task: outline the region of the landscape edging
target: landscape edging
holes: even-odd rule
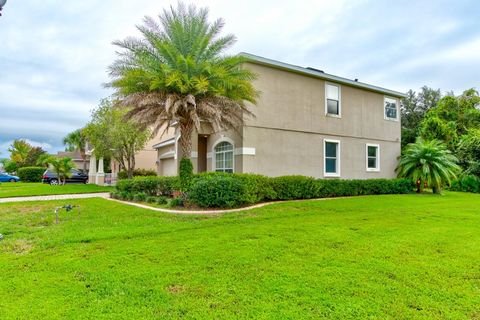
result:
[[[328,200],[341,199],[352,198],[367,197],[368,195],[362,196],[338,197],[306,199],[291,200],[277,201],[265,202],[246,207],[239,208],[233,209],[225,209],[203,210],[177,210],[154,207],[143,204],[110,198],[104,198],[111,201],[112,201],[145,209],[166,213],[173,214],[196,215],[211,215],[228,213],[232,213],[251,210],[263,207],[270,205],[290,202],[311,201],[317,201]]]

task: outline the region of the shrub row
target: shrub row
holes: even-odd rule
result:
[[[43,167],[24,167],[19,169],[18,170],[18,176],[22,182],[41,182],[43,174],[44,173],[46,169]]]
[[[412,181],[405,179],[340,180],[336,179],[318,179],[302,176],[286,176],[271,178],[265,176],[253,174],[204,173],[193,176],[190,186],[186,193],[188,202],[199,207],[212,207],[229,208],[258,203],[263,201],[307,199],[318,198],[347,196],[410,193],[414,188]],[[146,201],[149,197],[172,196],[175,190],[179,190],[180,184],[178,177],[140,177],[128,180],[119,180],[114,196],[122,199],[138,201]]]
[[[116,191],[120,193],[130,194],[145,193],[146,196],[171,196],[174,191],[178,189],[178,177],[160,177],[156,176],[154,177],[136,177],[132,179],[118,180],[116,187]]]
[[[358,180],[318,179],[302,176],[286,176],[271,178],[259,175],[247,174],[226,174],[210,173],[196,176],[188,194],[188,202],[201,207],[235,207],[273,200],[289,200],[347,196],[390,194],[401,194],[410,193],[414,188],[412,181],[405,179],[380,179]]]
[[[480,193],[480,178],[474,175],[466,175],[454,181],[453,180],[449,190],[455,191],[468,192],[476,193]]]
[[[157,176],[157,174],[154,170],[142,169],[134,169],[133,173],[133,177],[142,177],[153,176]],[[128,174],[126,170],[121,170],[118,174],[118,179],[126,179],[128,178]]]

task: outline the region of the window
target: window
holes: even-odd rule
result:
[[[324,176],[340,177],[340,141],[334,140],[324,140]]]
[[[233,173],[233,146],[231,143],[223,141],[216,145],[214,149],[215,155],[215,171],[220,172],[224,172]]]
[[[366,147],[366,159],[367,171],[379,171],[380,169],[380,155],[379,153],[380,149],[379,145],[375,144],[367,144]]]
[[[385,111],[385,119],[390,120],[398,120],[397,100],[393,98],[385,97],[384,101]]]
[[[340,87],[336,85],[328,84],[327,82],[326,87],[326,114],[340,117],[341,115],[341,108],[340,91]]]

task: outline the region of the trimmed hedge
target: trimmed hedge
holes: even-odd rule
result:
[[[258,203],[263,201],[282,200],[290,200],[365,195],[394,194],[403,194],[412,192],[415,187],[410,179],[380,179],[358,180],[320,179],[302,176],[286,176],[271,178],[265,176],[253,174],[235,174],[210,172],[194,175],[189,189],[186,194],[186,199],[181,199],[192,205],[203,207],[231,208]],[[129,180],[122,180],[118,182],[113,196],[127,200],[144,201],[150,197],[167,196],[172,196],[174,192],[179,190],[179,179],[175,177],[139,177]]]
[[[43,167],[24,167],[19,169],[18,170],[18,176],[22,182],[41,182],[43,174],[47,170]]]
[[[118,180],[116,187],[116,192],[121,197],[125,199],[129,198],[128,194],[129,195],[134,195],[140,193],[145,193],[146,196],[171,196],[174,191],[178,189],[178,177],[162,177],[156,176],[154,177],[137,177],[132,179],[122,180]]]
[[[133,177],[142,177],[153,176],[157,176],[157,174],[154,170],[144,169],[134,169],[133,173]],[[125,170],[121,170],[118,174],[118,179],[127,179],[128,177],[127,171]]]
[[[238,206],[246,202],[245,200],[247,192],[245,184],[239,179],[235,177],[219,175],[220,176],[208,176],[203,179],[198,179],[193,185],[188,193],[188,199],[195,204],[201,207],[233,207]]]
[[[348,196],[390,194],[403,194],[410,193],[415,187],[410,179],[380,179],[360,180],[318,179],[302,176],[286,176],[271,178],[259,175],[247,174],[208,173],[197,175],[194,179],[193,184],[188,194],[188,201],[192,204],[202,207],[234,207],[272,200],[291,200]]]

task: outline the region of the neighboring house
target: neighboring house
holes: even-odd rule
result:
[[[195,172],[214,171],[263,174],[268,176],[301,175],[323,178],[361,179],[374,178],[393,178],[401,148],[400,101],[405,95],[395,91],[328,74],[316,69],[300,67],[248,54],[241,54],[250,60],[245,66],[259,75],[254,85],[261,93],[257,106],[251,106],[256,118],[246,118],[246,124],[237,131],[214,132],[208,124],[192,136],[193,144],[192,160]],[[176,175],[179,161],[178,130],[172,130],[153,146],[157,151],[157,170],[160,175]]]
[[[53,155],[58,158],[62,158],[66,157],[71,158],[73,163],[75,164],[75,168],[79,170],[84,170],[84,162],[79,151],[71,151],[73,152],[67,151],[58,151],[56,155]],[[85,163],[85,167],[88,171],[89,161],[89,157],[87,156]]]

